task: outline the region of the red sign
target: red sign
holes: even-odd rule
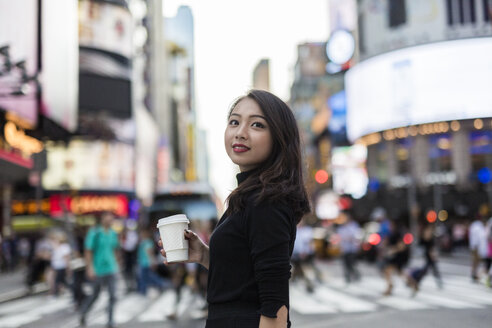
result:
[[[56,217],[62,216],[65,212],[69,212],[78,215],[88,214],[105,211],[114,213],[117,217],[124,217],[128,216],[128,199],[126,195],[120,194],[116,194],[112,195],[84,195],[76,196],[52,195],[50,198],[51,216]]]

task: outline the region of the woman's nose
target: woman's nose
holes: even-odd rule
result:
[[[236,131],[235,139],[245,139],[247,138],[247,134],[246,127],[244,125],[240,125]]]

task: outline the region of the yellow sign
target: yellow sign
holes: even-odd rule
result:
[[[13,147],[16,148],[29,155],[43,151],[43,143],[35,138],[25,135],[25,133],[22,129],[18,130],[16,125],[12,122],[8,121],[5,125],[4,130],[5,141]]]
[[[16,216],[17,215],[36,214],[39,212],[50,214],[50,203],[49,199],[43,199],[39,202],[35,200],[19,201],[12,201],[11,210],[12,215]]]

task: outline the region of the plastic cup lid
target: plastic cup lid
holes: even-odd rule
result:
[[[157,224],[157,228],[164,225],[176,223],[181,223],[186,222],[184,223],[189,223],[189,221],[185,214],[177,214],[179,215],[175,215],[159,219],[159,220]]]

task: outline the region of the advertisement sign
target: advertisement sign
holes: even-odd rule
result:
[[[38,43],[37,39],[38,31],[38,1],[34,0],[20,0],[16,1],[0,1],[0,110],[13,112],[28,123],[32,128],[37,124],[38,104],[36,97],[37,92],[37,88],[35,80],[38,66]]]
[[[367,147],[358,144],[348,147],[337,147],[332,150],[332,158],[333,190],[339,194],[347,194],[356,199],[363,197],[366,193],[369,180],[365,165],[367,157]]]
[[[81,215],[107,211],[113,213],[118,217],[124,217],[128,216],[128,200],[127,196],[122,194],[108,195],[96,195],[86,194],[84,195],[74,196],[56,195],[52,195],[49,200],[50,204],[50,215],[53,217],[59,217],[64,215],[68,212],[77,215]]]
[[[61,194],[56,194],[46,198],[42,199],[38,201],[34,199],[20,200],[12,200],[11,213],[14,216],[25,216],[41,214],[50,216],[55,218],[65,216],[68,212],[77,215],[86,215],[105,211],[113,213],[118,217],[128,217],[131,203],[126,195],[122,194],[112,194],[106,195],[86,194],[74,196],[69,196]]]
[[[133,145],[120,142],[72,140],[67,147],[51,143],[46,144],[48,166],[43,175],[43,187],[48,190],[57,190],[67,188],[78,190],[110,190],[133,191],[135,187],[134,178],[135,173],[134,168],[134,149]]]
[[[132,29],[132,17],[130,12],[127,8],[106,2],[100,2],[84,0],[79,2],[79,42],[80,46],[99,49],[121,55],[128,58],[132,58],[132,38],[133,34]]]
[[[51,0],[42,2],[42,48],[42,73],[40,77],[42,84],[42,114],[54,121],[66,129],[73,132],[77,128],[78,84],[79,59],[78,52],[77,0]]]
[[[492,62],[489,57],[492,52],[492,38],[477,38],[436,43],[399,50],[369,59],[358,64],[346,73],[345,78],[347,101],[347,131],[349,139],[353,141],[371,133],[394,128],[433,122],[468,119],[492,116],[492,97],[490,97],[490,87],[492,83]]]
[[[136,180],[135,185],[136,191],[136,195],[146,203],[151,204],[156,185],[157,169],[157,157],[159,137],[158,128],[150,113],[146,109],[139,107],[136,111],[136,156]]]
[[[361,60],[390,51],[408,47],[442,41],[485,36],[492,36],[491,12],[492,6],[491,1],[456,1],[434,0],[359,0],[359,34]]]
[[[133,52],[133,19],[129,10],[125,6],[107,1],[92,1],[84,0],[79,2],[79,62],[79,108],[81,113],[88,113],[92,115],[104,111],[112,117],[127,119],[132,118],[132,71],[131,67]]]

